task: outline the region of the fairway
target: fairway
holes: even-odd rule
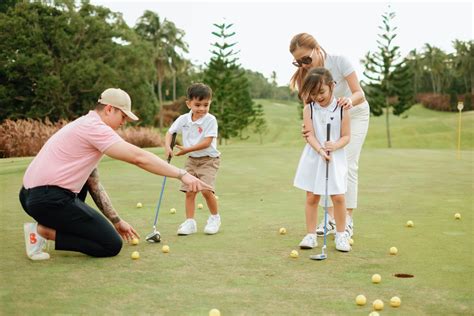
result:
[[[446,122],[456,122],[456,113],[437,113],[416,107],[407,119],[394,119],[394,148],[385,150],[383,118],[372,118],[369,134],[360,162],[359,208],[354,212],[355,230],[353,250],[349,253],[336,252],[332,236],[328,241],[328,259],[320,262],[309,260],[309,255],[320,253],[323,238],[318,238],[319,246],[313,250],[301,250],[296,247],[305,233],[304,210],[305,193],[292,186],[294,173],[304,144],[299,134],[300,122],[294,105],[262,100],[269,126],[262,146],[254,134],[248,141],[232,140],[220,147],[222,161],[217,180],[217,192],[222,220],[221,232],[211,237],[202,232],[209,212],[201,195],[196,203],[204,203],[204,209],[195,211],[199,233],[184,237],[176,235],[177,226],[184,220],[184,196],[179,190],[179,182],[171,178],[167,183],[158,221],[158,228],[162,237],[162,244],[147,244],[143,238],[151,232],[156,204],[161,189],[162,177],[152,175],[131,165],[104,158],[99,168],[102,181],[120,215],[137,229],[142,238],[139,245],[125,244],[117,258],[98,259],[75,253],[50,250],[51,259],[43,262],[32,262],[26,258],[22,224],[31,220],[22,210],[17,197],[23,174],[31,158],[0,159],[2,261],[0,265],[0,315],[45,314],[97,314],[208,315],[209,310],[216,307],[224,315],[369,315],[374,299],[381,299],[385,305],[382,315],[459,315],[473,313],[473,175],[472,126],[465,131],[461,159],[457,160],[452,140],[456,140],[455,127]],[[366,306],[357,306],[354,299],[359,293],[368,297]],[[389,307],[392,296],[401,297],[400,308]],[[371,276],[376,273],[382,276],[381,284],[371,284]],[[414,278],[395,278],[396,273],[413,274]],[[184,158],[177,157],[171,163],[183,167]],[[140,260],[130,259],[132,251],[140,251]],[[293,249],[298,249],[299,257],[295,259],[288,256]],[[170,247],[168,255],[160,252],[164,243]],[[396,256],[388,253],[391,246],[399,248]],[[287,229],[287,235],[277,234],[281,226]],[[462,213],[461,221],[453,219],[456,212]],[[404,226],[408,220],[414,221],[414,228]],[[435,131],[433,123],[447,128]],[[172,207],[177,209],[177,214],[169,214]],[[162,156],[163,150],[151,150]],[[136,208],[137,202],[141,202],[144,208]],[[425,140],[432,133],[433,142]],[[472,122],[472,112],[466,118]]]

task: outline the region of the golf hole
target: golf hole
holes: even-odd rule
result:
[[[398,273],[393,275],[398,278],[412,278],[415,276],[411,274],[399,273]]]

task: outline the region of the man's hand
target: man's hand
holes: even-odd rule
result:
[[[180,145],[176,145],[176,147],[180,150],[177,154],[176,152],[176,156],[179,156],[187,154],[190,151],[186,151],[188,150],[184,147]]]
[[[120,221],[113,225],[122,238],[128,242],[129,242],[135,237],[140,238],[139,234],[138,234],[132,226],[125,221],[121,219]]]
[[[202,181],[193,176],[188,173],[186,173],[186,174],[182,176],[181,181],[188,186],[189,190],[189,191],[196,192],[204,190],[212,190],[212,187],[208,185]]]

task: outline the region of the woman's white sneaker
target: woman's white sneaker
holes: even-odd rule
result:
[[[46,260],[50,258],[49,254],[43,251],[43,249],[46,244],[46,239],[40,236],[37,231],[37,223],[24,223],[24,232],[26,249],[26,253],[29,258],[34,261],[39,260]]]
[[[330,219],[328,219],[326,235],[333,234],[335,234],[336,230],[336,224],[334,220]],[[324,237],[324,221],[325,220],[321,221],[317,227],[316,232],[317,236],[322,237]]]
[[[179,227],[177,233],[179,235],[187,235],[192,234],[197,232],[197,225],[195,220],[191,218],[190,219],[186,219]]]
[[[316,234],[307,234],[300,243],[299,246],[302,249],[311,249],[317,247],[317,245]]]
[[[349,237],[347,233],[345,232],[341,233],[336,233],[335,240],[335,246],[338,251],[345,252],[349,252],[351,249],[351,247],[349,243]]]

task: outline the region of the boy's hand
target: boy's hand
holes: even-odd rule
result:
[[[186,148],[180,145],[176,145],[175,147],[177,147],[180,151],[176,153],[176,156],[179,156],[187,154],[188,152]]]
[[[172,149],[168,146],[169,147],[165,147],[165,158],[168,159],[168,157],[173,157],[174,154],[173,153]]]
[[[327,151],[332,152],[337,150],[338,149],[335,142],[330,141],[326,141],[324,145],[324,149]]]

